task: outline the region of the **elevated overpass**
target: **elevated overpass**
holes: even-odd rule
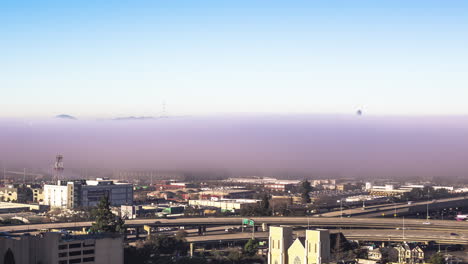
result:
[[[455,244],[468,245],[468,230],[460,232],[455,236],[447,232],[415,230],[406,230],[405,234],[399,230],[394,230],[356,229],[354,230],[345,229],[341,230],[331,230],[331,233],[343,232],[347,239],[362,241],[390,242],[417,242],[426,243],[433,242],[437,244]],[[233,234],[218,234],[203,236],[191,236],[187,237],[187,241],[195,244],[214,243],[224,243],[249,240],[252,236],[252,233],[237,233]],[[258,239],[268,239],[268,232],[255,232],[254,236]],[[305,236],[305,231],[293,231],[298,236]]]
[[[427,207],[429,204],[429,210],[439,210],[447,208],[451,208],[462,207],[468,208],[468,198],[462,197],[454,197],[452,198],[441,199],[428,201],[397,203],[393,204],[377,205],[366,207],[364,211],[363,208],[346,209],[342,212],[344,216],[372,217],[393,216],[395,213],[399,216],[401,216],[418,213],[426,213]],[[330,212],[321,214],[323,217],[341,217],[341,211],[334,211]]]
[[[249,219],[254,220],[256,225],[266,224],[269,225],[286,225],[299,226],[315,228],[326,228],[333,229],[337,228],[350,229],[393,229],[405,227],[411,230],[436,230],[455,231],[468,229],[468,222],[462,222],[451,220],[432,220],[430,225],[423,224],[424,220],[418,219],[406,219],[404,223],[401,218],[337,218],[315,217],[253,217]],[[209,217],[205,218],[189,218],[167,219],[144,219],[128,220],[124,223],[129,227],[140,228],[144,226],[160,227],[171,226],[178,227],[182,226],[187,227],[192,227],[203,226],[207,227],[218,226],[240,226],[243,217]],[[90,227],[93,222],[71,222],[69,223],[33,224],[25,225],[16,225],[0,226],[0,232],[22,232],[35,231],[45,229],[79,229],[83,227]]]

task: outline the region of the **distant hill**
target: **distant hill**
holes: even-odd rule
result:
[[[77,120],[77,118],[73,116],[64,114],[60,114],[60,115],[55,116],[55,118],[60,119],[76,120]]]

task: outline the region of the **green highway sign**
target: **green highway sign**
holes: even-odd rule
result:
[[[254,226],[254,221],[249,219],[243,219],[242,222],[243,226],[244,225]]]

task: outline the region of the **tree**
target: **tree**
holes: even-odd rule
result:
[[[235,249],[231,249],[228,254],[227,259],[232,263],[241,263],[242,259],[242,253]]]
[[[249,239],[247,243],[244,246],[244,253],[248,256],[254,256],[257,252],[259,245],[258,241],[255,239]]]
[[[437,253],[433,255],[432,255],[429,261],[430,263],[435,264],[444,264],[445,262],[443,255],[441,253]]]
[[[301,196],[303,203],[309,203],[311,202],[310,193],[313,189],[309,181],[307,180],[306,180],[301,183],[300,193],[301,191]]]
[[[110,208],[110,204],[108,196],[103,196],[100,201],[97,207],[93,212],[96,221],[92,225],[90,231],[94,233],[100,233],[104,232],[115,233],[124,233],[125,229],[124,222],[120,217],[116,217],[112,212]]]
[[[185,257],[180,259],[175,263],[180,264],[204,264],[208,263],[206,259],[205,258],[197,257]]]
[[[384,247],[380,249],[382,255],[381,262],[381,263],[396,262],[398,261],[398,254],[397,250],[391,247]]]

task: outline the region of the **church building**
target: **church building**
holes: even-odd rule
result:
[[[306,230],[306,237],[299,237],[293,240],[293,236],[292,227],[288,226],[270,226],[269,243],[268,264],[324,264],[330,262],[330,238],[329,231],[324,229],[310,230]]]

